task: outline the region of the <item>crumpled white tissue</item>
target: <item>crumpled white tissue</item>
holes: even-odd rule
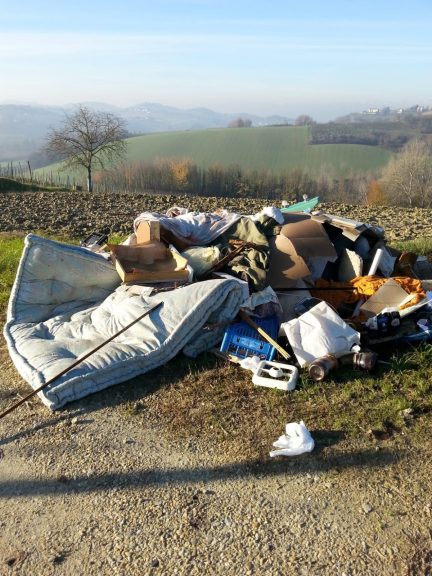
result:
[[[285,434],[279,437],[279,439],[272,444],[278,450],[270,451],[270,457],[281,456],[294,456],[302,454],[306,452],[311,452],[314,448],[315,444],[313,439],[303,420],[298,423],[296,422],[287,423],[285,429]]]
[[[254,355],[249,357],[248,356],[239,361],[239,365],[244,369],[249,370],[255,373],[258,369],[261,362],[261,358],[258,356]]]

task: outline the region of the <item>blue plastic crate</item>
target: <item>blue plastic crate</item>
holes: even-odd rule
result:
[[[220,349],[222,352],[242,358],[253,356],[257,356],[262,360],[273,361],[276,350],[272,345],[261,337],[257,331],[241,320],[229,326],[225,333]],[[256,324],[275,340],[277,340],[279,328],[279,321],[277,316],[270,316],[265,318],[251,317]]]

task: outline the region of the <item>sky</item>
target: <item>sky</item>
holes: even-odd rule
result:
[[[247,112],[264,116],[276,114],[291,118],[307,113],[319,121],[327,121],[346,113],[360,111],[374,106],[406,107],[417,104],[432,106],[432,2],[428,0],[395,1],[385,0],[302,0],[71,0],[0,0],[0,103],[19,102],[62,105],[81,102],[104,102],[122,107],[151,102],[182,108],[206,107],[221,112]]]

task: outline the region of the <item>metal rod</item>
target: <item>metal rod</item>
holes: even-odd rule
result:
[[[123,333],[150,313],[163,305],[163,302],[159,302],[148,309],[142,314],[109,338],[79,358],[68,367],[66,368],[39,387],[20,400],[2,413],[0,415],[0,419],[1,419],[42,390],[48,386],[57,379],[59,378],[85,360],[97,351]]]
[[[281,290],[277,290],[276,293],[284,294],[285,292],[300,291],[308,291],[312,292],[321,291],[356,291],[358,287],[350,286],[343,287],[339,286],[325,286],[321,287],[309,286],[304,287],[288,287]]]

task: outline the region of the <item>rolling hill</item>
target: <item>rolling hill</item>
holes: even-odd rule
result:
[[[331,145],[308,145],[309,131],[308,127],[282,127],[216,129],[203,131],[150,134],[129,139],[128,160],[150,162],[158,158],[174,157],[190,159],[198,165],[205,168],[217,162],[225,166],[236,164],[246,169],[267,170],[276,173],[299,169],[317,177],[323,168],[339,177],[347,176],[353,172],[362,172],[376,169],[384,165],[390,158],[390,152],[377,147],[339,144]]]
[[[353,144],[333,144],[309,145],[309,131],[308,127],[281,126],[277,127],[212,129],[197,131],[185,131],[149,134],[128,139],[127,162],[151,163],[158,159],[169,158],[187,159],[204,169],[216,163],[226,166],[236,164],[245,169],[283,173],[297,168],[316,178],[323,170],[335,178],[343,178],[381,168],[391,158],[391,153],[379,147]],[[58,172],[59,165],[52,165],[35,172]]]

